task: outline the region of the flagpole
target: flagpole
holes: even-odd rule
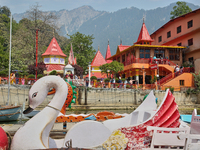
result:
[[[10,79],[11,65],[11,42],[12,36],[11,38],[12,34],[12,14],[10,14],[10,45],[9,58],[9,73],[8,86],[8,96],[6,105],[9,105],[9,101],[10,89]]]

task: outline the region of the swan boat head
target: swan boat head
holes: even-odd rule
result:
[[[49,75],[50,76],[46,76],[42,78],[41,78],[34,83],[29,92],[29,103],[30,103],[28,108],[23,112],[25,114],[30,113],[32,111],[43,102],[45,98],[46,98],[50,88],[54,87],[56,90],[57,91],[56,94],[60,96],[56,98],[61,99],[66,99],[68,92],[67,93],[68,89],[67,86],[64,80],[61,78],[57,76],[53,76]],[[55,94],[54,98],[56,96]],[[61,90],[58,90],[59,89]],[[66,94],[63,94],[64,93]],[[64,101],[63,102],[64,104]]]
[[[42,110],[32,118],[25,123],[22,127],[18,129],[13,138],[11,145],[11,150],[15,150],[40,149],[45,149],[51,147],[52,145],[56,147],[56,142],[49,137],[49,134],[55,122],[56,118],[57,117],[65,102],[68,92],[68,87],[65,81],[61,78],[57,76],[53,76],[49,75],[41,78],[34,83],[29,92],[29,99],[30,103],[29,107],[22,113],[28,113],[30,112],[43,102],[47,96],[48,93],[50,88],[54,87],[56,91],[50,103]]]

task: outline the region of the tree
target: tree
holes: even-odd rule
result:
[[[7,6],[4,6],[0,7],[0,14],[4,14],[9,17],[11,13],[9,8]]]
[[[82,76],[83,74],[83,68],[78,65],[72,65],[74,68],[74,74],[78,76]]]
[[[180,16],[190,12],[192,11],[191,7],[190,9],[189,6],[186,5],[186,2],[179,1],[175,4],[178,5],[173,7],[173,11],[170,12],[170,15],[172,15],[170,19],[173,19]]]
[[[197,92],[200,92],[200,71],[199,73],[195,74],[197,73],[192,73],[194,77],[195,85]]]
[[[43,12],[38,8],[40,7],[38,4],[33,6],[27,11],[25,16],[28,17],[21,20],[20,19],[18,26],[16,27],[18,31],[14,32],[13,31],[12,42],[12,68],[16,70],[27,70],[29,65],[34,65],[36,61],[36,29],[39,29],[38,34],[38,62],[42,62],[42,58],[41,55],[45,52],[51,41],[54,36],[62,49],[69,43],[69,40],[65,37],[63,37],[59,36],[55,29],[54,22],[56,19],[55,15],[52,13]]]
[[[90,61],[91,63],[94,57],[96,52],[92,46],[93,41],[92,40],[94,39],[93,35],[85,35],[81,33],[77,32],[75,34],[71,35],[69,35],[70,39],[70,41],[72,44],[74,55],[74,57],[76,57],[78,65],[83,68],[84,72],[88,67]],[[68,45],[63,52],[69,56],[70,51],[71,47],[71,44],[68,44]],[[66,62],[68,62],[68,58],[66,58]]]
[[[117,73],[124,70],[124,65],[121,63],[116,61],[112,61],[114,62],[103,64],[105,65],[102,65],[98,68],[100,69],[102,73],[106,73],[108,77],[109,73],[111,75],[112,73],[115,77]]]
[[[44,70],[46,70],[47,69],[44,63],[45,62],[40,62],[39,64],[38,62],[37,69],[35,63],[31,65],[28,66],[28,70],[29,74],[35,74],[36,69],[38,74],[43,74]]]

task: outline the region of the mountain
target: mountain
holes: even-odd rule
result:
[[[155,9],[148,10],[140,9],[133,7],[121,9],[115,12],[110,13],[105,11],[99,11],[95,10],[90,6],[83,6],[69,11],[67,10],[54,11],[54,12],[58,18],[56,23],[60,29],[59,34],[65,36],[74,34],[77,31],[87,35],[94,35],[93,46],[97,51],[98,45],[100,48],[100,50],[103,56],[105,57],[108,40],[108,38],[112,56],[116,53],[117,47],[120,43],[121,39],[123,45],[131,45],[136,42],[142,25],[143,19],[144,18],[145,23],[150,35],[159,28],[170,20],[170,13],[173,9],[173,7],[177,3],[173,3],[163,8],[159,7]],[[25,15],[25,12],[20,14],[14,14],[13,17],[18,23]],[[199,6],[189,3],[186,4],[193,10],[200,8]]]

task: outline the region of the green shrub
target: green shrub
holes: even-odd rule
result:
[[[50,72],[49,75],[57,75],[57,71],[55,70],[54,70]]]
[[[94,81],[95,80],[97,80],[97,77],[96,76],[92,76],[90,79]]]
[[[38,74],[37,77],[37,79],[39,79],[43,77],[43,75],[42,74]]]
[[[126,78],[123,78],[121,79],[124,84],[125,79]]]
[[[108,78],[104,79],[104,82],[109,82],[110,80],[111,79]]]
[[[35,77],[35,75],[31,74],[27,76],[29,77],[27,78],[31,78],[34,79]]]
[[[23,72],[23,76],[28,76],[28,72]]]
[[[117,78],[115,78],[115,83],[118,83],[119,79]]]
[[[2,77],[6,77],[7,75],[8,74],[4,71],[0,71],[0,76]]]
[[[169,89],[173,95],[174,89],[174,87],[171,87],[171,86],[167,88],[165,88],[165,91],[169,88]]]

